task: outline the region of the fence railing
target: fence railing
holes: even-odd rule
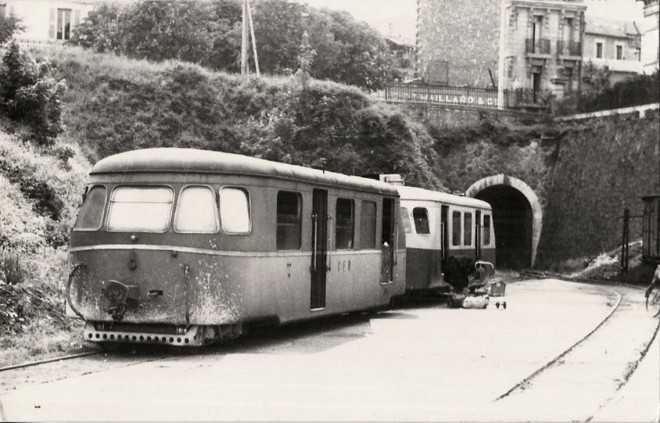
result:
[[[475,108],[498,109],[498,88],[487,88],[411,83],[391,82],[386,85],[385,89],[375,93],[378,99],[396,103],[424,103],[438,105],[456,106],[463,108]],[[529,89],[516,89],[514,90],[503,90],[502,101],[502,107],[509,109],[543,109],[546,105],[544,93],[540,92],[534,92]]]
[[[526,39],[526,53],[537,54],[551,54],[551,39],[541,39]]]
[[[581,56],[582,52],[582,46],[580,42],[573,41],[569,41],[557,40],[557,54],[560,55],[577,56]]]

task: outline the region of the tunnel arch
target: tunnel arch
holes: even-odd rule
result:
[[[528,214],[529,220],[529,234],[527,241],[530,250],[529,263],[530,267],[534,267],[536,260],[538,244],[540,239],[542,225],[543,211],[539,199],[532,189],[522,180],[502,174],[487,177],[480,180],[471,185],[466,191],[466,195],[471,197],[483,199],[488,201],[488,197],[498,192],[508,198],[512,199],[516,208],[523,207],[519,210],[520,216]],[[517,199],[524,199],[529,206],[529,210],[522,210],[526,207]],[[492,207],[497,231],[496,209],[497,204]]]

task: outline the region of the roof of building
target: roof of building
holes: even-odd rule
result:
[[[594,17],[586,16],[585,19],[586,22],[585,33],[590,34],[599,35],[622,38],[626,38],[632,36],[639,36],[641,35],[637,25],[634,21],[630,21],[607,19],[599,17]]]
[[[371,179],[276,162],[235,154],[194,149],[174,148],[154,148],[131,151],[117,154],[103,159],[96,163],[92,169],[89,175],[112,174],[148,173],[176,173],[241,175],[290,180],[377,193],[398,196],[396,187],[390,184]]]

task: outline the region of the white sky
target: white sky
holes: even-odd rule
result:
[[[365,21],[384,33],[390,32],[414,40],[416,31],[417,0],[296,0],[301,3],[306,3],[312,7],[345,10],[352,14],[357,20]],[[635,20],[640,21],[643,17],[643,2],[634,0],[584,0],[588,8],[587,15],[622,20]],[[472,0],[477,2],[482,0]]]

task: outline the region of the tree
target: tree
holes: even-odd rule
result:
[[[86,19],[77,27],[68,43],[92,49],[99,53],[108,52],[112,52],[119,55],[124,52],[122,44],[123,36],[120,30],[120,23],[121,9],[116,4],[101,4],[98,9],[91,11]]]
[[[23,29],[25,28],[21,25],[19,20],[13,16],[5,17],[0,15],[0,45],[1,45],[8,41],[12,37],[14,33],[25,30]]]

